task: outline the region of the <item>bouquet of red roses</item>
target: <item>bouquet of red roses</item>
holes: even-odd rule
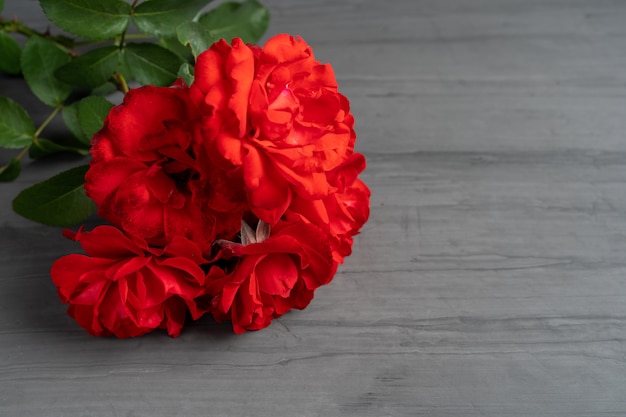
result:
[[[352,240],[369,216],[369,189],[357,176],[365,167],[364,156],[354,151],[356,137],[348,100],[339,92],[331,65],[316,62],[310,47],[300,38],[278,34],[260,48],[235,38],[230,44],[222,40],[198,56],[193,83],[186,85],[181,79],[170,87],[143,86],[126,93],[123,103],[113,108],[92,141],[92,160],[85,176],[85,193],[97,203],[99,216],[112,224],[65,234],[80,243],[87,255],[72,254],[55,261],[50,273],[69,314],[91,334],[101,336],[133,337],[164,327],[174,337],[179,335],[188,312],[194,320],[209,312],[219,321],[231,319],[235,333],[261,329],[292,308],[303,309],[311,302],[315,289],[331,281],[340,262],[351,253]]]

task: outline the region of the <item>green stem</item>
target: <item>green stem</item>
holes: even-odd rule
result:
[[[34,141],[42,132],[48,124],[52,121],[59,111],[63,108],[63,104],[60,104],[55,107],[53,111],[44,121],[35,132],[33,136]]]
[[[28,37],[39,36],[51,40],[55,42],[59,45],[66,48],[74,48],[78,43],[74,41],[65,37],[53,36],[48,33],[43,33],[30,28],[22,23],[16,20],[6,21],[0,18],[0,29],[5,31],[20,34]]]
[[[124,48],[125,39],[126,31],[124,31],[121,36],[119,44],[119,49],[121,52]]]
[[[126,30],[124,30],[121,35],[119,43],[119,47],[120,51],[123,50],[123,49],[125,45],[126,34]],[[131,16],[133,12],[133,11],[139,0],[134,0],[131,6]]]
[[[24,147],[21,151],[15,158],[17,160],[21,160],[21,158],[25,156],[29,149],[31,145],[27,145],[29,146]]]
[[[153,39],[153,37],[149,35],[138,33],[136,34],[126,34],[125,39]]]
[[[21,34],[27,36],[32,36],[36,35],[41,36],[46,36],[45,34],[41,33],[30,28],[26,26],[20,22],[16,20],[10,21],[5,21],[3,18],[0,22],[0,28],[8,32],[12,32]]]
[[[112,40],[110,39],[106,39],[108,40],[100,40],[82,41],[78,41],[74,42],[72,46],[74,47],[87,46],[96,45],[104,43],[111,42]]]
[[[112,78],[112,80],[116,85],[117,87],[122,93],[127,94],[130,90],[126,81],[124,77],[121,73],[117,72],[115,72]]]

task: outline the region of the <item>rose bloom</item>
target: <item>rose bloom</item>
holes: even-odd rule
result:
[[[201,138],[194,134],[198,116],[197,110],[189,98],[188,89],[182,86],[168,87],[157,87],[147,86],[131,90],[126,96],[123,103],[113,108],[105,120],[104,127],[93,137],[91,153],[93,157],[86,178],[85,188],[87,195],[97,203],[100,216],[131,234],[146,239],[151,244],[164,246],[177,236],[184,236],[198,243],[204,249],[210,248],[215,236],[225,237],[232,235],[237,231],[243,206],[235,204],[222,197],[220,190],[231,188],[220,171],[204,158],[204,153],[197,151]]]
[[[286,35],[276,35],[261,48],[246,45],[239,39],[234,39],[231,45],[222,40],[198,57],[195,72],[195,81],[190,87],[192,100],[197,103],[204,117],[204,135],[210,153],[221,157],[223,162],[215,161],[234,177],[241,178],[251,210],[259,218],[273,225],[279,220],[295,196],[311,199],[325,198],[331,191],[325,173],[336,168],[352,153],[356,136],[353,129],[354,122],[347,99],[339,93],[332,66],[316,61],[309,45],[301,39]]]
[[[142,239],[128,235],[113,226],[98,226],[90,232],[80,232],[67,236],[80,242],[87,255],[71,254],[58,259],[51,268],[52,280],[58,288],[59,296],[64,303],[69,303],[68,313],[89,333],[96,336],[114,335],[120,338],[140,336],[157,328],[165,328],[172,337],[178,336],[183,326],[187,311],[196,319],[206,312],[204,305],[210,305],[205,296],[205,273],[199,265],[204,262],[200,248],[194,243],[183,237],[176,237],[164,248],[151,248]]]
[[[315,289],[331,281],[335,271],[328,243],[318,228],[310,224],[299,223],[287,224],[280,222],[272,231],[270,237],[258,236],[256,240],[246,245],[226,242],[221,242],[223,249],[223,256],[237,262],[230,274],[207,281],[207,287],[209,294],[214,295],[212,313],[218,322],[230,318],[235,333],[242,333],[246,330],[257,330],[267,327],[273,319],[280,316],[293,308],[303,309],[311,302]]]
[[[299,197],[294,199],[286,214],[286,219],[293,221],[302,221],[314,224],[327,233],[335,262],[342,263],[345,257],[351,255],[353,240],[353,236],[357,234],[369,217],[369,203],[370,191],[363,181],[357,178],[358,174],[365,168],[365,160],[362,154],[354,153],[340,166],[327,174],[328,182],[336,191],[319,200],[311,200]]]

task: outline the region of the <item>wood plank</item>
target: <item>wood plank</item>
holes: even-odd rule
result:
[[[262,331],[233,336],[228,324],[217,324],[207,318],[188,325],[178,340],[157,332],[131,341],[89,337],[66,315],[47,272],[56,258],[79,249],[60,235],[61,229],[38,226],[12,213],[9,201],[24,187],[83,161],[76,158],[28,163],[18,181],[0,187],[0,416],[286,416],[574,417],[626,415],[626,171],[625,121],[626,3],[618,0],[446,0],[349,0],[345,1],[265,0],[272,11],[271,32],[301,33],[323,61],[333,62],[342,90],[351,100],[358,126],[358,147],[369,159],[363,178],[372,188],[372,215],[331,285],[321,288],[308,309],[287,314]],[[43,120],[47,113],[18,81],[0,77],[1,93],[14,96]],[[18,13],[38,25],[43,25],[34,2],[7,1],[7,13]],[[1,162],[13,151],[0,151]]]

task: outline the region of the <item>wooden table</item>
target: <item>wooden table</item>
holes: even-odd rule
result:
[[[363,177],[373,190],[371,218],[332,284],[320,289],[308,310],[289,313],[264,330],[234,336],[228,324],[218,325],[208,318],[187,326],[180,338],[173,340],[160,331],[131,341],[89,337],[67,316],[47,273],[53,260],[79,248],[60,237],[60,229],[43,227],[12,214],[9,202],[22,188],[83,161],[74,158],[28,163],[18,182],[0,185],[0,416],[253,416],[257,417],[346,416],[494,416],[626,416],[626,14],[626,2],[617,0],[445,0],[351,0],[347,1],[265,0],[273,16],[268,36],[279,32],[300,33],[313,47],[317,57],[334,65],[342,92],[351,99],[359,136],[357,146],[370,163]],[[46,113],[19,81],[3,77],[0,88],[43,119]],[[5,16],[15,13],[29,23],[46,28],[36,2],[7,1]]]

